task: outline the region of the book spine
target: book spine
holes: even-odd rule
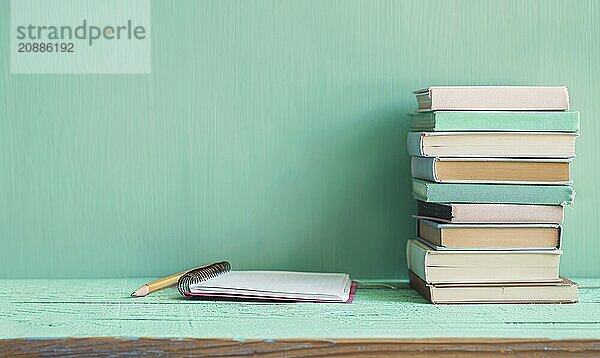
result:
[[[422,279],[422,280],[427,281],[426,276],[426,260],[427,252],[418,245],[417,245],[415,240],[409,240],[406,247],[406,253],[407,257],[408,269],[410,270]]]
[[[420,180],[413,180],[412,183],[412,188],[413,196],[417,199],[425,202],[429,201],[428,199],[427,186],[427,182]]]
[[[426,180],[431,181],[436,181],[435,170],[435,164],[436,158],[418,157],[411,157],[411,173],[412,177]]]
[[[563,227],[562,225],[558,225],[558,243],[557,248],[558,250],[562,250],[562,246],[563,232]]]
[[[435,119],[432,130],[437,131],[542,131],[546,132],[550,131],[563,132],[578,132],[580,127],[580,115],[578,111],[562,112],[536,112],[518,111],[514,112],[502,111],[439,111],[434,113]]]
[[[413,272],[409,270],[409,278],[410,286],[417,291],[432,303],[436,303],[434,297],[432,297],[434,292],[434,288],[432,286],[428,286],[425,281],[420,278]]]
[[[422,133],[420,132],[409,132],[407,138],[407,149],[409,156],[423,156],[422,149]]]

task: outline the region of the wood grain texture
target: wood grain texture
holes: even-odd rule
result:
[[[600,280],[580,279],[580,304],[536,304],[476,305],[432,305],[404,284],[397,284],[397,288],[363,288],[358,290],[355,300],[352,304],[320,304],[292,303],[280,304],[199,301],[185,299],[175,290],[166,290],[138,299],[129,297],[129,293],[146,279],[112,279],[108,280],[0,280],[0,339],[23,338],[92,337],[224,338],[237,340],[260,339],[299,339],[443,338],[600,339]]]
[[[600,188],[597,184],[600,125],[600,66],[600,2],[592,0],[423,1],[369,0],[221,0],[152,0],[152,73],[148,75],[14,75],[9,73],[9,0],[0,2],[0,87],[0,278],[38,278],[163,276],[211,261],[230,259],[235,269],[278,269],[343,271],[362,278],[407,278],[404,245],[414,234],[414,203],[409,192],[409,166],[404,144],[409,121],[405,114],[417,106],[411,90],[432,84],[568,85],[573,109],[581,111],[581,129],[572,176],[578,193],[574,209],[566,211],[562,275],[600,277],[598,227]]]
[[[135,339],[113,338],[71,338],[69,339],[55,339],[33,340],[24,339],[8,340],[0,340],[0,354],[9,356],[24,355],[63,356],[67,355],[104,356],[166,356],[238,357],[249,356],[282,357],[366,356],[371,357],[429,357],[433,355],[446,357],[497,356],[504,356],[508,354],[531,357],[596,356],[600,355],[600,340],[576,340],[476,339],[370,340],[256,340],[236,341],[220,339],[159,339],[145,338]]]

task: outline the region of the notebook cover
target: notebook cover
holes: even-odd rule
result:
[[[356,292],[357,282],[352,281],[348,300],[344,301],[332,300],[316,300],[308,299],[272,297],[268,296],[247,295],[217,294],[196,293],[188,292],[181,292],[185,297],[200,298],[205,298],[209,299],[212,298],[222,300],[234,300],[254,302],[284,302],[329,303],[352,303]]]
[[[447,161],[498,162],[516,161],[519,162],[539,162],[543,163],[554,162],[570,163],[573,159],[561,158],[556,159],[550,158],[545,159],[537,158],[461,158],[455,157],[451,158],[429,157],[423,157],[413,156],[411,159],[411,174],[413,178],[421,179],[434,182],[443,183],[475,183],[498,184],[518,184],[535,185],[539,184],[550,185],[564,185],[571,184],[573,181],[555,182],[516,181],[498,180],[442,180],[438,179],[435,166],[435,163],[439,161]]]
[[[580,127],[580,113],[576,111],[561,112],[557,111],[538,112],[528,111],[437,111],[433,112],[417,112],[411,114],[411,130],[416,131],[507,131],[578,132]]]
[[[560,111],[569,110],[569,97],[567,88],[563,86],[433,86],[428,88],[415,91],[415,95],[427,94],[431,101],[430,110],[514,110],[537,111],[553,110]]]
[[[575,192],[571,186],[565,185],[540,185],[494,184],[435,183],[413,178],[413,196],[418,200],[437,203],[490,203],[523,204],[566,205],[572,204],[575,194]]]

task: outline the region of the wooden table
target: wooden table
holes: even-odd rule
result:
[[[600,356],[600,279],[578,279],[580,299],[579,304],[493,305],[431,305],[403,283],[394,288],[383,288],[372,284],[358,290],[353,304],[274,304],[191,301],[183,298],[174,290],[166,290],[145,298],[129,298],[130,292],[149,279],[90,279],[86,280],[0,280],[0,354],[31,353],[56,354],[78,353],[85,354],[162,354],[245,355],[257,353],[269,355],[308,356],[334,354],[388,355],[401,353],[416,355],[442,351],[452,355],[469,355],[475,352],[525,352],[559,356],[567,352]]]

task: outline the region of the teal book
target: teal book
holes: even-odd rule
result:
[[[530,204],[553,205],[568,205],[572,204],[576,192],[568,185],[545,185],[479,184],[435,183],[417,179],[413,179],[412,185],[413,195],[416,199],[426,202],[441,203],[487,203],[510,204]]]
[[[433,112],[411,113],[411,131],[534,131],[579,132],[580,116],[578,111],[549,111],[545,112],[525,111],[437,111]]]

